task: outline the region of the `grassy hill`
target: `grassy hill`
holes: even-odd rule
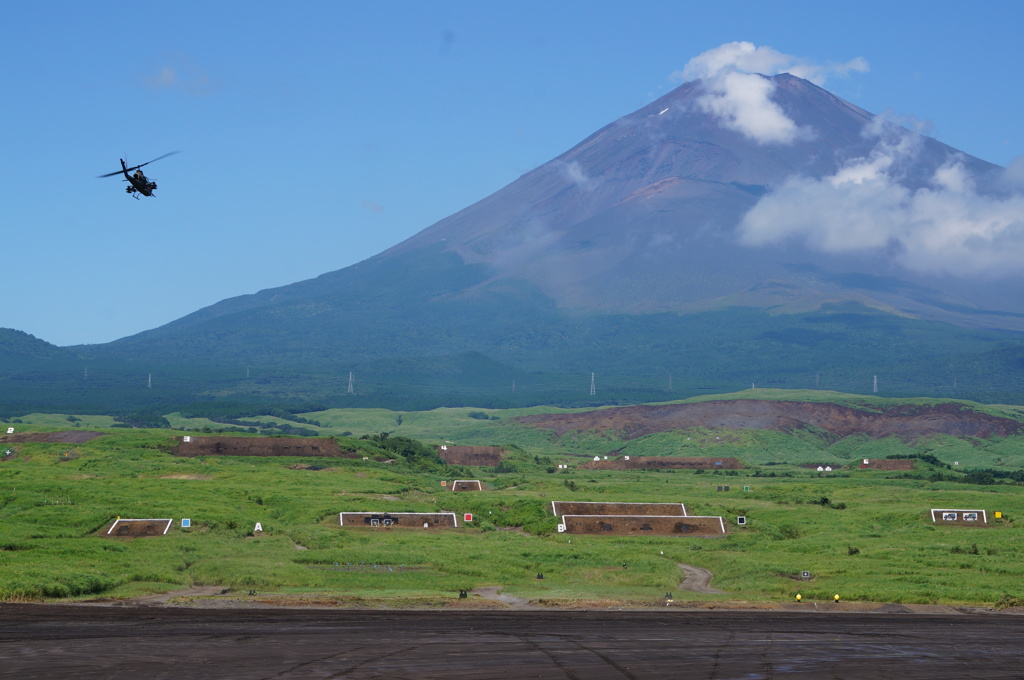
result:
[[[288,404],[300,410],[318,410],[316,406],[417,410],[461,406],[515,408],[543,404],[570,406],[651,402],[738,391],[747,388],[815,389],[872,395],[876,375],[880,396],[958,398],[994,403],[1024,402],[1020,376],[1024,361],[1020,334],[968,328],[901,317],[842,304],[811,313],[779,315],[740,307],[690,314],[570,315],[546,308],[539,312],[528,306],[478,304],[472,311],[444,300],[402,305],[398,318],[377,316],[369,310],[345,316],[343,326],[321,328],[306,345],[293,339],[279,352],[272,349],[290,333],[288,323],[263,324],[257,339],[220,328],[171,341],[156,333],[149,345],[139,338],[103,346],[56,348],[14,337],[28,348],[0,357],[0,416],[17,417],[33,411],[71,411],[82,413],[176,411],[205,406]],[[589,394],[594,373],[595,394]]]
[[[201,584],[224,586],[243,600],[250,589],[271,604],[314,601],[353,606],[455,606],[458,591],[486,585],[504,585],[506,593],[554,604],[589,603],[656,604],[669,591],[679,602],[716,600],[786,601],[799,591],[809,601],[841,593],[845,600],[990,604],[1022,596],[1024,489],[1011,474],[1024,466],[1024,436],[985,441],[939,438],[924,444],[850,437],[830,443],[812,433],[711,429],[661,434],[632,440],[586,435],[559,437],[515,423],[515,416],[558,410],[538,408],[505,411],[457,408],[418,412],[335,409],[301,415],[368,459],[206,457],[178,458],[169,453],[179,431],[118,429],[98,418],[86,417],[69,425],[107,433],[84,444],[19,443],[0,462],[0,600],[131,597]],[[551,499],[685,503],[692,514],[722,515],[731,527],[726,538],[568,536],[557,532]],[[397,456],[369,434],[382,432],[432,443],[502,444],[510,453],[500,469],[455,467]],[[739,457],[754,467],[730,472],[582,470],[579,463],[614,450],[635,455],[718,455]],[[337,512],[363,510],[473,513],[474,521],[458,529],[432,532],[340,528]],[[847,469],[825,476],[800,464],[913,455],[934,456],[940,465],[919,459],[910,473]],[[109,539],[96,533],[117,517],[173,518],[173,530],[161,538]],[[987,528],[932,525],[927,512],[935,507],[978,509],[1004,513]],[[677,562],[709,568],[722,595],[679,591],[682,578]],[[66,415],[33,414],[12,425],[17,431],[69,429]],[[440,480],[482,479],[486,492],[451,493]],[[176,427],[195,426],[194,435],[219,424],[167,415]],[[970,477],[972,468],[992,468],[1007,477]],[[814,574],[810,582],[792,580],[804,570]]]

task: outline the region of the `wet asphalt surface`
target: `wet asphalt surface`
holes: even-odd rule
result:
[[[771,679],[786,678],[867,679],[1024,678],[1024,617],[998,614],[965,615],[695,611],[374,611],[291,609],[208,609],[1,604],[0,609],[0,678],[142,678],[146,680],[196,678],[316,679],[321,678],[455,679],[530,678],[602,679],[606,678]]]

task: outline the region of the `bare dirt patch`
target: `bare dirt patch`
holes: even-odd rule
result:
[[[887,407],[857,408],[826,403],[755,400],[732,400],[680,404],[646,405],[612,408],[579,413],[541,414],[518,417],[516,422],[551,431],[558,435],[581,432],[610,432],[626,440],[661,432],[698,427],[730,429],[768,429],[784,431],[807,428],[823,431],[836,438],[859,434],[877,438],[895,436],[907,440],[914,440],[938,434],[966,437],[988,438],[1024,434],[1024,423],[1008,418],[986,414],[957,403],[921,405],[900,404]]]
[[[865,459],[862,459],[859,464],[850,466],[862,469],[866,469],[890,471],[905,471],[914,469],[914,461],[910,459],[866,459],[867,463],[863,462]]]
[[[189,441],[180,438],[174,452],[176,456],[191,457],[211,455],[224,456],[293,457],[328,457],[353,459],[363,457],[358,452],[342,450],[334,439],[326,438],[264,437],[230,437],[226,436],[208,437],[189,436]]]
[[[97,534],[105,538],[135,538],[158,537],[163,536],[169,531],[172,520],[166,519],[120,519],[120,518],[103,527]]]
[[[685,564],[677,563],[677,565],[684,573],[684,577],[677,589],[693,592],[701,593],[724,594],[726,592],[711,587],[710,584],[713,577],[712,573],[708,570],[703,568]]]
[[[503,586],[488,586],[474,589],[469,593],[485,599],[500,602],[515,610],[535,610],[542,608],[533,604],[529,600],[508,595],[502,594]]]
[[[27,443],[31,442],[42,443],[67,443],[76,444],[85,443],[104,435],[104,433],[84,430],[43,433],[39,432],[33,433],[21,433],[5,435],[0,438],[0,444],[13,443]]]
[[[438,455],[447,463],[453,465],[459,465],[489,467],[495,467],[501,463],[504,453],[502,447],[492,446],[466,446],[443,445],[436,447]]]
[[[189,588],[127,599],[103,599],[83,601],[78,604],[87,604],[111,606],[157,606],[173,604],[178,604],[191,598],[200,597],[208,597],[221,594],[227,591],[227,588],[220,586],[202,586],[194,585]]]
[[[687,457],[665,456],[632,456],[627,460],[623,458],[611,460],[591,461],[580,465],[579,469],[597,469],[620,470],[647,469],[703,469],[707,470],[738,469],[744,468],[743,463],[736,458],[726,457]]]

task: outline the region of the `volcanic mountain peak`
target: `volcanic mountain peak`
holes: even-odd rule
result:
[[[683,311],[706,308],[743,290],[745,304],[776,306],[777,296],[761,302],[749,292],[768,280],[788,281],[802,288],[829,289],[827,300],[866,300],[877,308],[895,308],[934,318],[950,319],[949,304],[970,309],[970,301],[952,297],[942,278],[904,270],[899,264],[900,248],[856,247],[863,225],[873,222],[870,214],[820,244],[811,230],[806,240],[787,238],[787,231],[772,232],[772,212],[748,228],[748,215],[770,195],[794,179],[835,184],[872,179],[881,169],[890,173],[888,191],[907,194],[929,186],[938,172],[953,160],[976,177],[991,177],[998,168],[880,119],[801,78],[786,74],[761,78],[769,85],[771,109],[798,130],[787,140],[774,140],[742,127],[751,117],[722,108],[700,81],[689,82],[635,112],[609,124],[553,160],[528,173],[496,193],[438,223],[382,254],[382,258],[436,245],[470,263],[488,265],[491,281],[509,277],[529,282],[564,308],[618,312]],[[872,277],[901,277],[906,287],[927,291],[928,303],[861,290],[838,294],[842,287],[827,278],[853,272]],[[799,281],[792,276],[795,266],[806,273]],[[845,236],[849,242],[830,246]]]

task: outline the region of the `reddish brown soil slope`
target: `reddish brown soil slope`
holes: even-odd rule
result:
[[[696,427],[735,429],[769,429],[786,431],[799,428],[816,428],[827,432],[837,438],[858,434],[874,437],[898,436],[909,441],[937,434],[983,438],[1024,433],[1024,424],[1012,419],[981,413],[959,404],[910,405],[902,404],[879,410],[867,410],[827,403],[743,400],[676,404],[631,406],[568,414],[542,414],[519,417],[517,421],[541,429],[553,430],[557,435],[581,431],[612,432],[626,440],[659,432]]]
[[[44,432],[20,433],[0,436],[0,444],[13,443],[41,442],[56,443],[85,443],[97,437],[103,436],[103,433],[83,430],[72,430],[61,432]]]
[[[738,459],[729,457],[687,457],[665,456],[631,456],[629,460],[618,458],[610,460],[592,461],[579,465],[580,469],[628,470],[641,469],[702,469],[711,470],[734,469],[738,470],[744,467],[743,463]]]
[[[496,446],[464,446],[447,445],[435,447],[439,455],[447,464],[458,465],[492,467],[500,465],[503,457],[503,450]]]
[[[193,457],[207,455],[232,456],[288,456],[358,458],[359,454],[353,451],[343,451],[334,440],[327,438],[257,437],[241,437],[221,436],[201,437],[191,436],[187,442],[181,437],[175,450],[176,455],[184,457]]]

